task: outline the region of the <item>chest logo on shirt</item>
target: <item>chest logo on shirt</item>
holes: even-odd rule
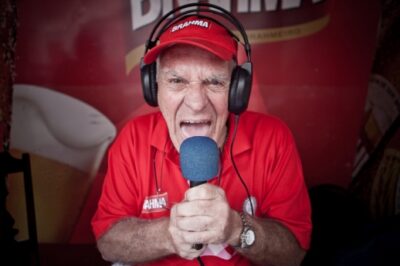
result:
[[[148,213],[164,211],[168,210],[168,192],[163,192],[165,193],[148,196],[146,197],[143,203],[142,212],[144,213]]]

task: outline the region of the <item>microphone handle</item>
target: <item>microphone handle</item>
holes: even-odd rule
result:
[[[203,244],[197,243],[196,244],[192,244],[192,248],[191,246],[192,249],[201,250],[203,248]]]
[[[190,188],[200,185],[207,183],[207,181],[190,181]]]

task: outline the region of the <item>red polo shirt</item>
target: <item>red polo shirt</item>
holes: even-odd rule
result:
[[[181,201],[185,192],[189,187],[179,168],[179,155],[169,138],[167,126],[160,112],[158,112],[136,118],[127,123],[110,149],[107,174],[104,181],[102,194],[98,204],[98,208],[92,222],[94,233],[97,239],[121,218],[133,216],[145,219],[152,219],[170,215],[169,207]],[[301,164],[292,135],[287,127],[278,119],[267,115],[251,112],[246,112],[241,115],[233,150],[235,163],[252,196],[256,199],[256,216],[276,219],[288,228],[295,236],[302,248],[308,249],[310,241],[311,227],[311,212],[307,189],[304,182]],[[233,167],[229,154],[229,149],[232,139],[234,119],[231,115],[228,137],[221,155],[221,173],[219,178],[212,179],[208,182],[217,185],[224,189],[231,208],[242,212],[245,206],[246,192]],[[205,265],[250,265],[246,259],[237,253],[229,260],[221,259],[217,256],[202,256]],[[173,255],[149,265],[198,265],[197,260],[189,261]]]

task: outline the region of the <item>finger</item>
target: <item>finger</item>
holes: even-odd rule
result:
[[[209,184],[204,184],[199,186],[198,186],[188,189],[185,194],[185,198],[187,201],[198,200],[210,200],[221,197],[225,197],[225,192],[219,187]]]
[[[211,225],[213,221],[212,217],[208,216],[192,216],[188,217],[179,217],[177,220],[177,226],[180,230],[187,231],[194,231],[199,232],[208,230],[208,229]]]
[[[216,232],[212,231],[203,231],[201,232],[186,232],[182,233],[182,239],[187,243],[192,244],[190,245],[197,244],[208,244],[214,242],[217,237],[215,236],[217,235]]]
[[[174,226],[176,227],[176,223],[177,209],[177,204],[173,206],[172,207],[170,213],[170,223]]]
[[[193,259],[201,255],[204,250],[205,249],[207,245],[202,245],[201,249],[197,249],[193,248],[193,244],[189,244],[191,245],[187,245],[183,248],[182,248],[178,254],[180,256],[186,259],[192,260]]]
[[[190,201],[182,202],[176,205],[175,213],[176,217],[182,217],[201,216],[209,216],[210,210],[212,210],[213,206],[213,201],[211,200],[197,200],[193,201]]]

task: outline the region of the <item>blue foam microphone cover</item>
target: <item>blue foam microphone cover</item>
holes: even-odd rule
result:
[[[215,141],[209,137],[199,136],[196,136],[185,139],[180,146],[180,163],[181,169],[183,176],[191,182],[191,187],[198,184],[204,183],[216,176],[217,176],[219,168],[219,150],[217,145]]]

